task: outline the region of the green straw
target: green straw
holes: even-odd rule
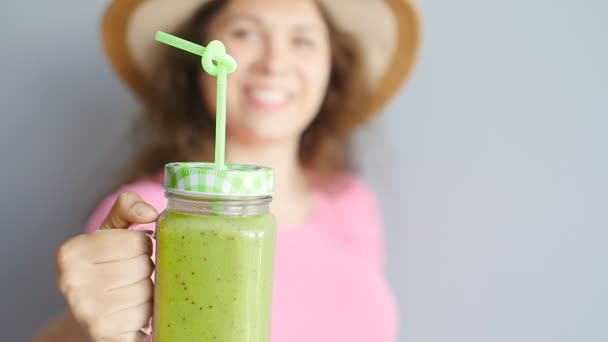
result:
[[[166,33],[159,31],[156,34],[156,40],[160,42],[202,57],[202,64],[203,68],[209,75],[217,77],[216,124],[215,159],[215,164],[216,168],[225,168],[225,163],[226,122],[226,103],[227,75],[235,71],[237,66],[236,61],[231,56],[227,54],[224,44],[222,42],[215,40],[211,42],[205,47]]]

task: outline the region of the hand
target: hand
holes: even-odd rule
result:
[[[58,285],[68,303],[69,309],[75,318],[95,341],[129,342],[144,341],[147,336],[139,330],[145,327],[152,313],[153,284],[150,278],[154,268],[150,257],[152,252],[152,243],[150,238],[141,232],[126,230],[130,225],[136,223],[142,224],[154,222],[158,218],[158,214],[154,208],[145,202],[136,193],[126,192],[119,196],[99,230],[91,234],[76,236],[62,245],[57,253]]]

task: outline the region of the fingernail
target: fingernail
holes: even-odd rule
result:
[[[153,212],[154,210],[149,206],[145,204],[141,203],[135,206],[134,211],[136,214],[136,215],[140,216],[148,214]]]

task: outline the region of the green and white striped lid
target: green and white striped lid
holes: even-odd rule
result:
[[[215,164],[211,163],[195,162],[187,163],[170,163],[165,166],[165,190],[170,191],[201,195],[220,196],[235,196],[239,197],[268,196],[273,194],[274,188],[274,171],[269,168],[251,165],[231,164],[226,164],[224,169],[218,169]]]

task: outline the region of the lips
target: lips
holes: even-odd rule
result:
[[[286,103],[288,99],[288,95],[285,91],[268,89],[256,89],[251,91],[251,95],[255,100],[269,104],[274,104],[274,105]]]
[[[289,104],[291,98],[291,94],[287,91],[283,89],[275,88],[257,87],[254,87],[246,89],[246,94],[249,101],[252,106],[262,109],[267,110],[281,109],[285,107]]]

